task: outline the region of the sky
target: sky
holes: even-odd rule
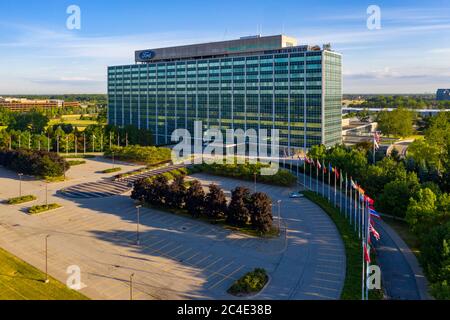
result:
[[[244,36],[259,34],[265,35],[284,34],[298,38],[300,44],[318,44],[331,43],[333,50],[343,54],[344,93],[435,93],[436,88],[450,88],[450,0],[407,1],[399,0],[344,1],[300,0],[196,0],[145,1],[130,0],[0,0],[0,95],[17,94],[106,93],[106,69],[108,65],[133,64],[135,50],[234,39]],[[69,16],[66,9],[71,5],[77,5],[81,11],[81,25],[79,30],[68,30],[66,23]],[[381,29],[369,29],[366,22],[369,17],[367,10],[370,5],[379,6],[381,15]]]

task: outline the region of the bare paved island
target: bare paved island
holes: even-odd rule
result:
[[[98,180],[95,174],[85,173],[85,177],[60,184],[49,185],[49,201],[63,204],[63,208],[36,216],[29,216],[24,212],[29,205],[11,206],[0,204],[0,246],[40,269],[45,270],[44,238],[49,233],[49,273],[64,284],[69,276],[66,272],[69,266],[76,265],[81,268],[82,282],[87,286],[80,291],[93,299],[130,299],[130,275],[134,273],[133,290],[133,299],[234,299],[225,292],[237,278],[256,267],[265,268],[270,275],[270,282],[266,289],[254,298],[261,299],[339,299],[345,277],[346,264],[344,246],[335,225],[321,209],[306,199],[290,199],[289,194],[293,189],[257,184],[257,191],[269,193],[275,205],[280,198],[283,231],[280,238],[265,239],[249,236],[196,220],[150,209],[141,209],[140,230],[140,245],[136,246],[137,230],[137,218],[136,209],[128,193],[107,198],[79,199],[67,199],[57,195],[58,190],[82,183]],[[2,200],[16,195],[16,189],[10,187],[19,183],[11,172],[0,168],[0,196]],[[253,183],[204,175],[195,175],[205,186],[214,181],[228,191],[243,184],[253,190]],[[39,197],[35,204],[44,202],[42,182],[34,181],[25,181],[21,183],[25,194],[33,193]],[[99,170],[111,164],[88,159],[87,170]],[[68,172],[69,177],[82,170],[80,165]],[[273,214],[277,217],[277,207]]]

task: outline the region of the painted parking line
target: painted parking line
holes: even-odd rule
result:
[[[242,265],[226,276],[222,277],[222,279],[218,281],[214,284],[208,287],[208,290],[214,289],[215,288],[225,281],[230,279],[233,280],[235,280],[231,277],[234,275],[246,266],[244,265]]]

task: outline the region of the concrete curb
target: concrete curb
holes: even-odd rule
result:
[[[419,295],[421,300],[433,300],[428,290],[428,282],[426,278],[423,273],[423,271],[414,254],[411,250],[399,235],[386,223],[382,221],[377,221],[378,223],[395,243],[409,265],[414,275]]]

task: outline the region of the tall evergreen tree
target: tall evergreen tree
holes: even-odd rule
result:
[[[208,217],[216,219],[222,217],[226,215],[227,207],[227,201],[224,193],[222,189],[214,184],[209,185],[209,192],[206,196],[205,201],[205,212]]]
[[[272,202],[268,195],[264,193],[254,193],[251,198],[251,200],[249,204],[249,208],[252,225],[259,231],[263,233],[269,232],[271,230],[273,222],[272,207]]]
[[[187,192],[186,197],[186,207],[188,211],[193,217],[197,218],[203,214],[205,203],[205,193],[199,181],[195,180],[191,185]]]
[[[242,187],[238,187],[232,191],[232,196],[231,201],[228,208],[227,222],[233,225],[240,226],[245,226],[249,222],[250,218],[250,213],[248,209],[248,205],[250,200],[250,192],[248,188]]]

